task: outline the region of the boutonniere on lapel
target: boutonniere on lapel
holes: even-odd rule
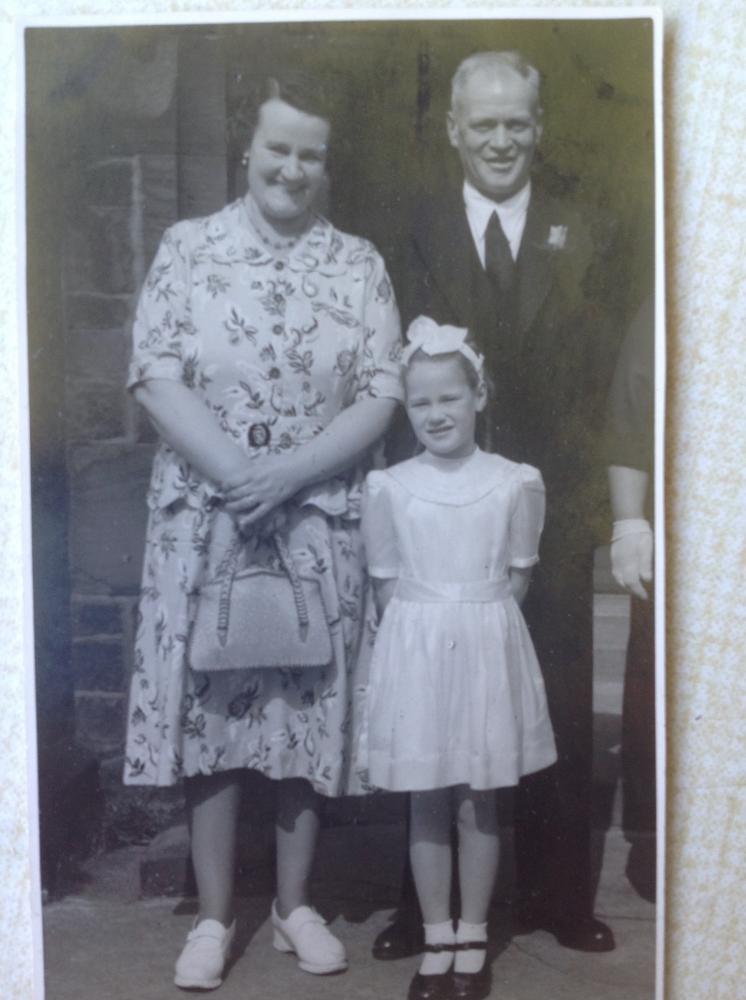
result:
[[[544,249],[550,252],[555,252],[563,250],[566,246],[568,234],[568,226],[564,225],[550,225],[548,234],[544,244]]]

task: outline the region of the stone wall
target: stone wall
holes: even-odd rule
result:
[[[226,193],[224,72],[215,40],[204,32],[162,35],[154,32],[150,39],[121,37],[110,50],[111,64],[102,71],[68,161],[68,203],[63,226],[61,282],[64,325],[64,427],[69,517],[68,526],[72,682],[74,690],[76,742],[98,760],[105,801],[105,837],[110,841],[146,836],[167,821],[180,806],[180,792],[125,789],[121,786],[128,687],[132,669],[135,620],[147,512],[145,498],[156,437],[144,413],[125,390],[133,318],[139,291],[165,228],[181,217],[203,214],[223,205]],[[146,80],[149,86],[119,88],[124,79]]]
[[[65,399],[69,501],[69,536],[72,674],[74,689],[76,742],[97,757],[104,796],[103,841],[110,844],[144,837],[160,825],[157,813],[169,803],[178,810],[178,796],[126,791],[121,785],[127,692],[132,663],[135,618],[146,516],[145,496],[154,447],[154,433],[125,387],[131,339],[131,323],[140,286],[162,230],[177,219],[177,156],[140,151],[94,159],[82,165],[81,195],[66,235],[63,277],[65,328]],[[174,116],[164,115],[162,140],[175,139]]]
[[[83,166],[82,195],[68,232],[63,279],[66,347],[65,400],[70,510],[69,543],[72,591],[72,657],[79,742],[101,755],[122,753],[126,685],[131,665],[134,614],[141,566],[146,511],[144,501],[154,445],[150,426],[124,388],[130,349],[131,323],[138,291],[161,231],[177,218],[177,157],[138,152],[132,155],[101,158]]]

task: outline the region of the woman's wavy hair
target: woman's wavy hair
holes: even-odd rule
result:
[[[323,119],[333,126],[335,107],[331,87],[318,77],[304,70],[290,69],[271,74],[256,82],[230,115],[228,121],[228,131],[231,147],[237,151],[240,157],[250,145],[258,123],[261,108],[268,100],[279,99],[297,110]]]

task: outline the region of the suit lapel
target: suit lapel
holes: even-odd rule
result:
[[[433,201],[419,214],[415,230],[415,240],[420,254],[433,281],[453,312],[453,323],[490,329],[494,327],[495,310],[500,311],[498,297],[482,267],[472,240],[460,192]],[[518,274],[517,339],[522,339],[531,326],[552,285],[554,265],[553,254],[548,245],[550,226],[559,222],[553,204],[534,189],[529,206],[517,262]]]
[[[470,232],[463,203],[460,197],[450,196],[442,200],[438,199],[420,213],[415,230],[415,240],[419,253],[434,284],[451,309],[455,324],[473,327],[481,324],[487,316],[494,315],[494,294],[489,280],[482,269]]]
[[[552,217],[550,204],[533,190],[527,213],[525,226],[518,257],[518,322],[519,334],[523,337],[533,322],[548,293],[552,283],[553,271],[552,251],[548,249],[548,237],[551,224],[558,221]]]

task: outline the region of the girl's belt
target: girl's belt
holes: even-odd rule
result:
[[[403,600],[438,603],[486,603],[507,600],[512,594],[508,577],[494,580],[483,580],[454,583],[435,583],[409,578],[398,578],[394,595]]]

